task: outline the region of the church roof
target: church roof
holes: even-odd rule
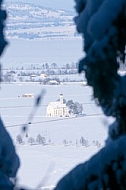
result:
[[[61,104],[60,101],[56,101],[58,102],[50,102],[50,104],[48,104],[54,108],[61,108],[66,107],[66,104]]]

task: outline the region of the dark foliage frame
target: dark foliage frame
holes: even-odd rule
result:
[[[112,190],[119,189],[121,190],[126,189],[126,154],[124,150],[126,149],[126,76],[120,76],[117,71],[118,71],[120,62],[125,62],[126,29],[126,0],[97,0],[94,7],[93,0],[76,0],[76,10],[78,15],[75,19],[78,32],[82,34],[84,41],[84,50],[86,53],[86,57],[79,62],[79,72],[84,71],[87,79],[88,85],[92,86],[94,99],[102,108],[105,115],[115,117],[115,122],[110,126],[109,137],[104,148],[97,154],[85,163],[77,166],[62,179],[60,181],[55,189],[56,190],[98,190],[103,189]],[[3,189],[13,189],[13,185],[8,179],[10,175],[11,171],[7,169],[10,165],[14,171],[13,175],[14,177],[19,166],[19,161],[15,153],[11,140],[10,141],[11,151],[16,159],[17,161],[17,165],[13,165],[10,159],[2,169],[0,169],[0,176],[3,180],[2,185]],[[6,11],[1,9],[2,0],[0,0],[0,57],[7,43],[4,37],[4,21],[6,18]],[[110,10],[111,16],[109,21],[108,19],[108,25],[104,24],[100,21],[100,11],[104,14],[104,18],[108,17],[105,7],[107,3],[115,6],[108,9],[115,9],[114,15]],[[90,6],[89,13],[86,9],[90,2]],[[2,122],[0,125],[3,128]],[[4,130],[5,135],[6,137],[6,133]]]

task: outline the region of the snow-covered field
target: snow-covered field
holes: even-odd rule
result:
[[[105,117],[102,113],[101,109],[97,107],[92,99],[92,92],[91,88],[87,86],[83,86],[79,83],[71,83],[66,85],[48,86],[43,86],[39,84],[26,84],[1,84],[0,102],[1,116],[6,126],[8,131],[13,139],[15,145],[19,156],[21,161],[21,166],[18,172],[19,184],[31,188],[37,188],[38,185],[45,187],[53,188],[61,177],[69,171],[76,165],[88,159],[95,153],[100,150],[101,147],[104,146],[104,142],[107,137],[108,128],[107,127],[110,120]],[[66,100],[71,100],[76,101],[83,104],[84,115],[83,117],[65,118],[52,118],[46,117],[46,108],[47,104],[51,101],[56,101],[59,97],[59,93],[63,93]],[[27,120],[27,118],[33,107],[36,98],[25,98],[17,97],[25,93],[34,93],[36,97],[41,91],[43,88],[46,92],[44,98],[38,110],[37,111],[33,120],[29,126],[27,133],[28,137],[23,136],[22,130],[22,126]],[[31,136],[35,140],[38,134],[46,138],[46,145],[37,145],[39,144],[29,145],[28,140]],[[24,145],[20,145],[16,143],[16,138],[18,134],[22,135]],[[80,140],[82,136],[89,142],[87,147],[80,145]],[[96,146],[96,142],[98,142],[99,146]]]
[[[7,47],[5,53],[4,51],[4,56],[2,56],[1,61],[3,65],[4,68],[10,68],[16,67],[20,68],[24,66],[26,64],[48,63],[56,63],[60,67],[61,65],[74,62],[74,63],[78,62],[78,58],[81,58],[84,54],[82,50],[83,48],[82,41],[81,37],[76,39],[62,40],[32,40],[12,39],[8,39],[9,44]]]

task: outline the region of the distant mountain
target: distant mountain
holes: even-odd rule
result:
[[[6,9],[8,13],[8,17],[6,25],[7,25],[6,29],[6,33],[7,37],[11,38],[30,39],[56,39],[63,38],[61,39],[68,38],[72,38],[76,36],[77,37],[78,35],[76,31],[75,26],[73,19],[74,17],[74,13],[72,12],[67,11],[63,10],[55,10],[27,3],[7,3],[6,5]]]

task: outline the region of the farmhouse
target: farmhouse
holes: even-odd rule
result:
[[[46,115],[49,116],[53,116],[68,117],[69,115],[69,110],[65,103],[63,103],[63,94],[60,94],[60,100],[55,102],[50,102],[48,106],[47,105]]]
[[[28,94],[22,94],[21,98],[22,97],[33,98],[34,96],[34,94],[32,93]]]
[[[58,81],[54,80],[50,80],[48,83],[48,84],[53,85],[58,85],[60,83]]]

